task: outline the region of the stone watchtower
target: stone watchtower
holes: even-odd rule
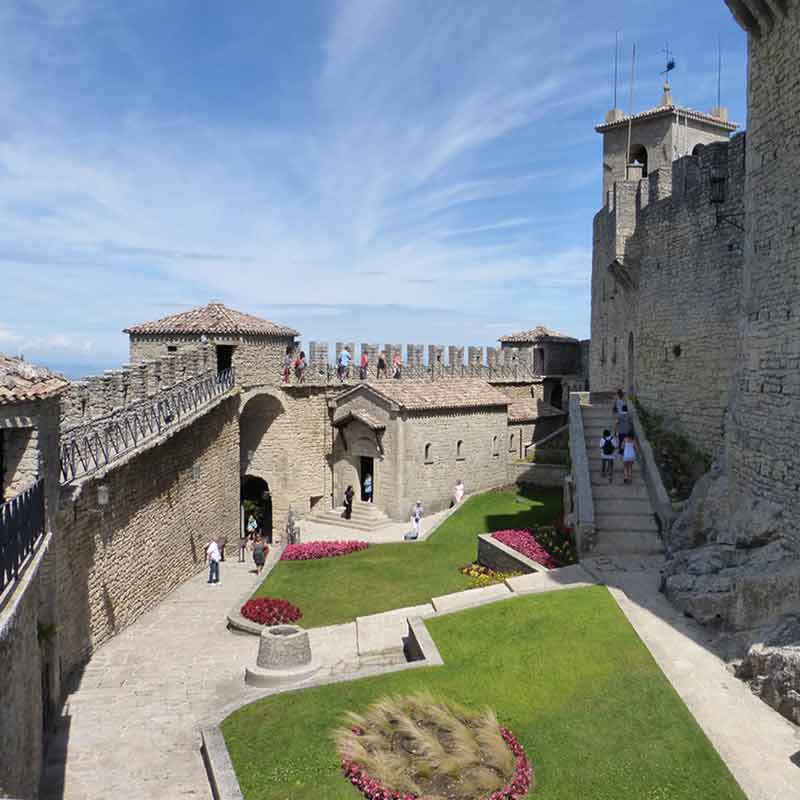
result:
[[[693,154],[699,146],[726,141],[737,126],[729,121],[726,108],[715,108],[708,114],[674,104],[670,84],[666,83],[658,106],[634,115],[626,115],[619,109],[611,109],[606,115],[605,122],[596,126],[595,130],[603,136],[603,187],[602,204],[607,207],[613,202],[612,195],[615,182],[640,180],[659,168],[668,166],[680,157]]]

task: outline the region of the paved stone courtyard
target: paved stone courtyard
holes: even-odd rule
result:
[[[69,696],[57,735],[50,743],[42,800],[97,800],[152,797],[167,800],[212,797],[200,753],[199,728],[219,722],[225,710],[263,695],[263,691],[244,686],[244,666],[255,662],[258,643],[254,636],[233,634],[226,629],[226,613],[258,583],[250,561],[238,564],[235,554],[222,564],[221,585],[208,586],[205,573],[198,574],[100,649],[83,672],[77,689]],[[607,583],[622,609],[752,800],[777,800],[800,795],[800,770],[790,759],[800,748],[796,729],[750,693],[705,646],[703,635],[671,608],[657,591],[660,558],[588,558],[584,566],[600,581]],[[323,664],[322,676],[361,673],[353,624],[311,631],[312,648]]]

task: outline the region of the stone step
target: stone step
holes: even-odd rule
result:
[[[648,488],[642,481],[629,484],[622,484],[621,471],[615,469],[613,484],[609,484],[607,479],[597,474],[592,481],[592,492],[594,501],[609,499],[624,501],[643,499],[649,500]]]
[[[602,514],[618,513],[633,514],[652,514],[652,507],[648,496],[628,496],[621,492],[618,496],[593,496],[594,511],[595,515]],[[621,486],[620,489],[627,489],[629,486]]]
[[[652,513],[638,514],[619,513],[619,509],[616,513],[595,513],[595,526],[598,531],[611,531],[618,532],[639,531],[658,532],[658,527],[655,518]]]
[[[379,529],[391,523],[391,520],[387,518],[381,519],[375,519],[353,518],[346,520],[341,516],[341,512],[330,511],[311,515],[308,519],[313,522],[340,527],[346,529],[361,531],[371,531]]]
[[[354,517],[369,519],[387,519],[386,515],[378,508],[369,504],[354,504],[352,510],[352,516]],[[344,506],[342,505],[326,511],[325,513],[334,513],[343,514],[344,510]]]
[[[656,555],[663,553],[663,545],[659,536],[651,532],[635,532],[615,533],[602,531],[597,534],[597,544],[591,552],[590,557],[609,555]]]

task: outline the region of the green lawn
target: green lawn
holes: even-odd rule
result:
[[[238,710],[223,723],[222,729],[246,800],[356,800],[360,795],[343,779],[330,735],[346,710],[361,711],[382,695],[413,692],[423,688],[476,709],[489,705],[524,745],[533,764],[538,788],[530,796],[539,800],[744,800],[745,796],[604,587],[591,587],[508,601],[426,621],[446,664],[441,667],[424,668],[277,695]]]
[[[347,622],[361,616],[429,602],[432,597],[469,588],[469,579],[458,572],[458,568],[477,559],[477,534],[509,528],[523,528],[552,523],[561,511],[561,490],[532,489],[521,492],[488,492],[471,498],[426,541],[377,545],[347,556],[300,562],[280,561],[253,595],[286,599],[298,606],[303,614],[300,624],[307,628]]]

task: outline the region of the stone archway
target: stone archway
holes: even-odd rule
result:
[[[256,528],[269,542],[273,542],[273,529],[272,498],[268,483],[262,478],[252,475],[244,475],[241,480],[241,502],[244,513],[244,521],[247,531],[251,533],[249,524],[252,517]]]

